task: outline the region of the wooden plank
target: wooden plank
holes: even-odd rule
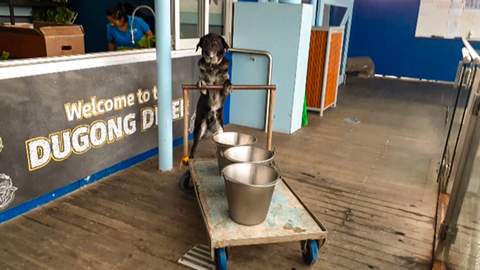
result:
[[[302,178],[293,178],[299,176],[291,176],[285,172],[286,178],[291,179],[296,189],[297,188],[305,189],[306,195],[311,194],[313,196],[317,195],[315,199],[321,200],[324,199],[331,199],[332,203],[336,203],[343,205],[357,206],[356,208],[365,212],[372,212],[374,218],[376,216],[383,218],[391,216],[404,217],[406,222],[432,222],[432,217],[419,212],[413,207],[409,205],[399,205],[364,194],[350,190],[344,189],[340,186],[332,186],[323,181],[315,181],[314,179]]]
[[[61,257],[54,255],[47,245],[48,241],[47,239],[41,239],[41,235],[35,236],[25,234],[22,229],[17,226],[14,228],[9,226],[2,235],[2,245],[8,249],[13,250],[20,256],[29,262],[31,267],[35,266],[41,269],[58,269],[66,265],[71,267],[73,264],[63,262]],[[39,245],[35,248],[31,243]],[[7,259],[6,261],[11,261]]]
[[[34,258],[28,258],[31,256],[26,256],[26,254],[20,253],[21,248],[16,241],[12,241],[7,238],[2,238],[2,247],[0,250],[0,256],[2,259],[0,260],[7,264],[8,264],[8,268],[17,269],[24,270],[22,269],[32,268],[42,270],[48,268],[41,263],[40,263]]]
[[[102,248],[97,242],[95,238],[91,237],[82,230],[79,234],[76,226],[66,226],[61,222],[55,223],[61,228],[67,228],[70,230],[66,232],[56,229],[54,223],[48,223],[58,221],[42,214],[41,218],[28,217],[29,223],[22,224],[19,228],[23,228],[23,234],[38,235],[48,239],[48,242],[41,245],[42,247],[55,254],[55,256],[65,262],[65,267],[70,263],[72,263],[71,267],[78,268],[85,268],[108,269],[113,267],[114,265],[108,263],[108,260],[100,260],[95,254],[107,254],[107,248]],[[70,246],[66,244],[74,239],[79,242],[74,246]],[[111,259],[111,256],[106,257]]]

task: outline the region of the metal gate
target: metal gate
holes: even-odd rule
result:
[[[459,65],[457,80],[458,93],[456,97],[455,106],[449,121],[449,127],[438,175],[439,187],[439,198],[438,222],[435,247],[435,256],[436,264],[444,264],[450,269],[480,269],[480,154],[479,150],[480,138],[480,123],[479,119],[480,99],[480,58],[467,40],[463,40],[465,46],[462,51],[463,59]]]

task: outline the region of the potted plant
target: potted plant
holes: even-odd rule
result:
[[[0,55],[0,60],[8,60],[10,56],[10,53],[6,51],[2,51]]]
[[[68,0],[50,0],[52,6],[47,8],[43,7],[37,7],[33,8],[32,13],[32,21],[35,22],[51,23],[58,24],[73,24],[77,17],[78,13],[68,8],[66,5],[68,2]]]

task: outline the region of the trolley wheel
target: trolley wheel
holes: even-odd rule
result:
[[[183,191],[190,193],[193,191],[193,188],[191,180],[191,174],[189,170],[188,170],[180,177],[179,182],[179,188]]]
[[[312,265],[316,263],[319,257],[319,245],[317,240],[308,240],[305,242],[304,240],[302,243],[302,253],[304,262],[308,265]]]
[[[215,250],[215,257],[216,269],[219,270],[227,270],[228,268],[228,258],[227,253],[225,248],[219,248]]]

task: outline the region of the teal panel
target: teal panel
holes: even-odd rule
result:
[[[305,85],[307,61],[305,56],[308,52],[312,15],[312,7],[308,5],[239,2],[235,4],[233,44],[235,48],[244,48],[270,51],[273,57],[273,83],[277,85],[277,101],[275,111],[274,132],[291,133],[301,127],[301,119]],[[264,128],[265,106],[265,95],[261,93],[237,93],[232,95],[231,104],[231,123],[257,128]],[[258,57],[253,58],[235,55],[233,63],[233,82],[239,84],[266,83],[267,62]]]
[[[297,76],[295,78],[295,87],[296,91],[294,93],[292,112],[291,130],[295,131],[301,128],[303,111],[305,100],[305,95],[306,77],[308,66],[308,60],[309,50],[311,31],[311,25],[313,9],[308,12],[304,12],[302,18],[300,32],[301,42],[299,42],[297,66],[296,73],[297,71]],[[307,9],[311,7],[306,5]]]
[[[264,127],[266,96],[265,91],[247,92],[242,92],[238,91],[232,93],[230,109],[230,121],[235,124],[249,127],[262,129]],[[232,83],[235,84],[267,84],[267,70],[268,62],[266,58],[261,56],[254,56],[239,54],[233,54]]]

